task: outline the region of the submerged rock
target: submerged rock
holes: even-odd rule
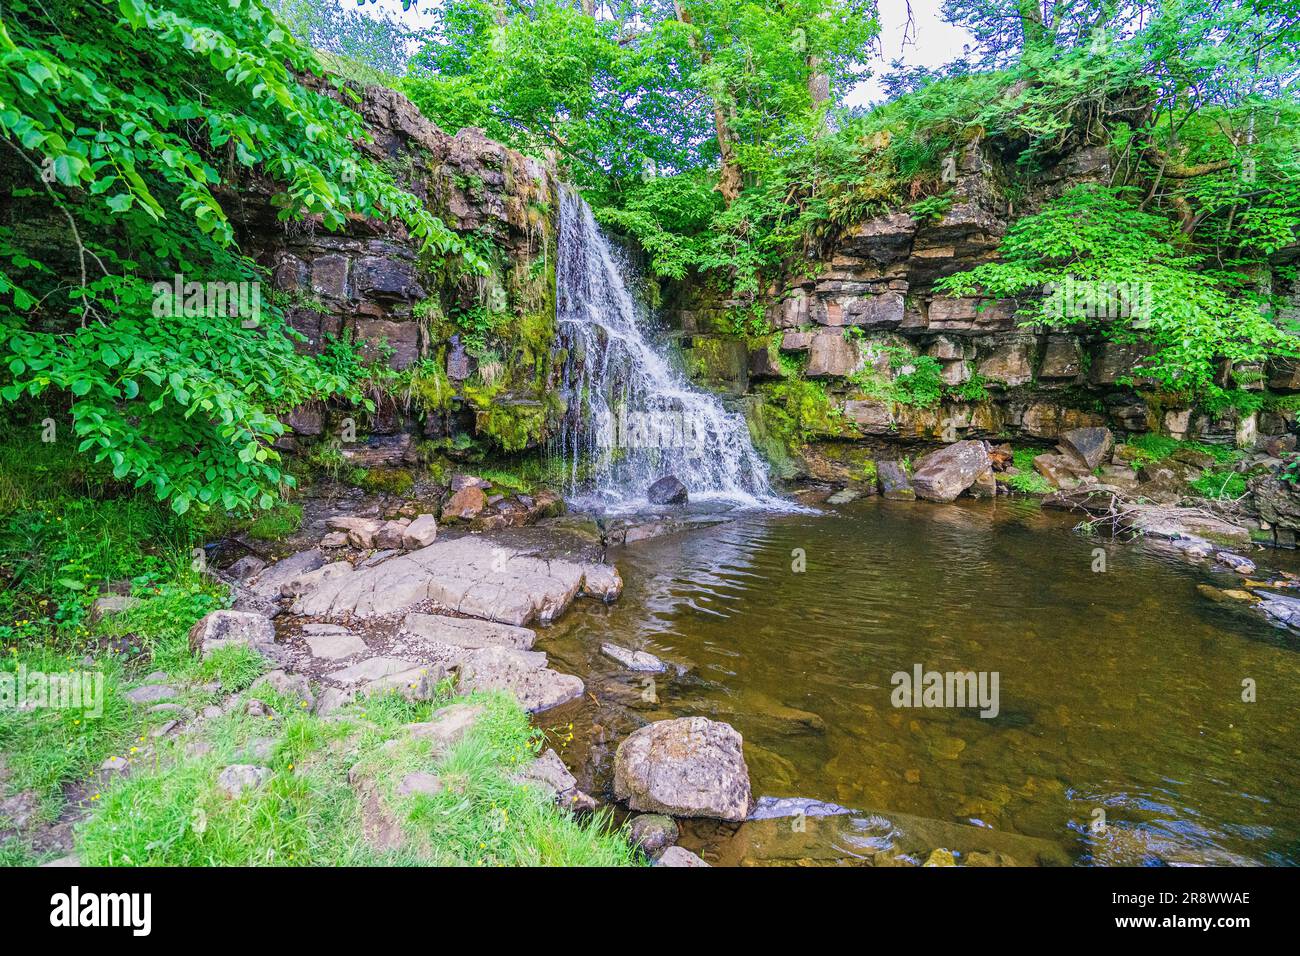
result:
[[[656,505],[663,505],[684,504],[688,503],[688,489],[677,477],[669,475],[655,481],[647,490],[647,498],[650,503]]]
[[[602,654],[616,661],[629,670],[638,672],[661,673],[667,670],[667,665],[654,655],[641,651],[637,651],[607,642],[601,644],[600,650]]]
[[[752,821],[757,820],[797,817],[815,817],[851,814],[856,811],[832,803],[828,803],[807,798],[778,798],[769,796],[760,798],[748,818]]]
[[[710,865],[697,855],[678,846],[672,846],[667,848],[659,858],[655,865],[663,867],[709,867]]]
[[[698,716],[656,722],[636,731],[619,745],[615,757],[615,795],[636,810],[667,813],[678,817],[710,817],[732,821],[744,821],[750,810],[751,794],[748,770],[743,756],[743,737],[729,725]]]
[[[671,817],[661,814],[639,814],[630,820],[628,826],[628,839],[633,845],[638,846],[651,858],[657,857],[665,850],[676,842],[679,836],[679,830],[676,823]]]
[[[918,461],[912,475],[911,482],[917,497],[936,502],[949,502],[955,499],[987,471],[991,470],[992,464],[984,443],[979,441],[970,440],[957,442],[926,455]]]
[[[1256,592],[1261,599],[1258,607],[1276,624],[1294,629],[1300,629],[1300,599],[1285,596],[1266,592]]]

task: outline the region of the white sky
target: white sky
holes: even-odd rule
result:
[[[905,44],[904,33],[907,20],[907,5],[905,0],[877,0],[881,22],[880,51],[870,62],[874,76],[851,91],[847,98],[849,105],[863,105],[883,99],[879,75],[887,71],[892,60],[899,59],[909,66],[937,67],[962,55],[964,46],[971,38],[965,30],[946,23],[940,17],[941,0],[911,0],[914,25],[912,37]],[[439,5],[440,0],[420,0],[410,12],[403,12],[400,0],[377,0],[362,5],[362,11],[386,11],[392,18],[414,25],[426,25],[429,21],[429,12]],[[325,0],[350,9],[356,9],[356,0]]]

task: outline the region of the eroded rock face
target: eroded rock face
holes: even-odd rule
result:
[[[535,557],[526,551],[492,544],[475,535],[448,541],[439,541],[424,549],[392,557],[342,577],[331,579],[298,599],[292,610],[297,615],[331,619],[348,617],[371,618],[402,612],[421,602],[432,601],[445,608],[476,617],[521,626],[535,619],[549,623],[581,593],[611,601],[621,592],[622,582],[611,566]]]
[[[1290,483],[1282,481],[1276,474],[1267,474],[1254,477],[1247,482],[1260,517],[1277,527],[1292,531],[1300,530],[1300,494]]]
[[[985,473],[991,470],[992,464],[984,443],[979,441],[960,441],[924,456],[917,462],[912,475],[912,485],[917,497],[936,502],[949,502],[954,500],[971,486]]]
[[[742,736],[729,725],[699,716],[655,722],[634,732],[618,748],[615,758],[615,795],[634,809],[683,817],[708,817],[731,821],[745,820],[752,803],[748,769],[744,761]]]

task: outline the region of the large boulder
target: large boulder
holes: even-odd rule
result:
[[[1091,472],[1108,460],[1114,448],[1114,439],[1109,427],[1084,427],[1067,430],[1059,436],[1059,443],[1062,451],[1075,458]]]
[[[688,503],[688,488],[675,476],[669,475],[656,480],[647,490],[647,500],[654,505],[684,504]]]
[[[634,809],[683,817],[706,817],[739,822],[747,817],[752,800],[748,770],[743,756],[743,737],[729,725],[698,716],[656,722],[636,731],[619,745],[615,758],[615,795]]]
[[[951,502],[969,488],[986,472],[993,467],[984,442],[969,440],[954,443],[925,456],[917,462],[912,475],[912,486],[917,496],[926,500],[941,502]]]

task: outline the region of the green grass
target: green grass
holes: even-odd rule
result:
[[[10,792],[34,790],[43,802],[39,818],[51,821],[63,807],[63,787],[76,780],[89,777],[106,758],[128,748],[148,722],[121,694],[129,683],[121,665],[110,659],[88,667],[75,658],[42,647],[22,653],[13,646],[0,660],[0,670],[17,674],[21,666],[28,673],[67,673],[71,670],[103,672],[103,713],[96,718],[81,710],[44,708],[27,711],[0,707],[0,748],[9,776],[7,787]]]
[[[1238,499],[1247,493],[1247,484],[1245,476],[1232,472],[1206,471],[1188,484],[1200,496],[1213,499]]]
[[[1167,459],[1183,449],[1207,455],[1219,465],[1230,465],[1242,459],[1246,453],[1232,446],[1207,444],[1199,442],[1181,441],[1168,436],[1152,433],[1148,433],[1131,438],[1121,450],[1121,457],[1127,458],[1135,469]]]
[[[301,527],[303,514],[302,506],[294,503],[281,503],[273,508],[257,515],[248,525],[248,535],[254,539],[271,541],[280,540],[294,533]]]
[[[245,645],[227,645],[212,650],[205,659],[193,668],[196,678],[203,683],[218,681],[224,692],[235,693],[248,689],[268,668],[267,661],[258,653]]]
[[[171,581],[134,590],[140,602],[125,611],[106,618],[98,627],[97,633],[110,638],[132,638],[141,655],[146,655],[150,667],[177,674],[189,673],[194,665],[188,645],[188,632],[195,622],[210,612],[227,605],[224,589],[205,578],[193,574]]]
[[[329,866],[377,864],[460,865],[620,865],[638,862],[638,856],[602,816],[585,822],[571,817],[539,790],[511,781],[511,773],[537,752],[537,736],[517,703],[502,694],[465,697],[486,707],[484,714],[466,736],[441,759],[431,754],[428,741],[413,741],[398,733],[402,724],[425,719],[446,700],[412,705],[395,694],[358,704],[327,721],[292,709],[292,703],[269,695],[267,701],[287,716],[270,721],[233,714],[208,722],[203,738],[213,749],[199,757],[187,757],[181,743],[169,743],[156,762],[115,783],[77,834],[82,861],[91,865],[280,865]],[[376,781],[380,797],[407,837],[403,849],[373,850],[360,838],[362,807],[348,779],[350,769]],[[260,788],[231,800],[215,788],[221,768],[242,760],[251,739],[272,735],[271,779]],[[440,794],[397,797],[394,788],[406,773],[416,770],[437,773],[446,785]],[[399,745],[383,747],[397,737]]]

